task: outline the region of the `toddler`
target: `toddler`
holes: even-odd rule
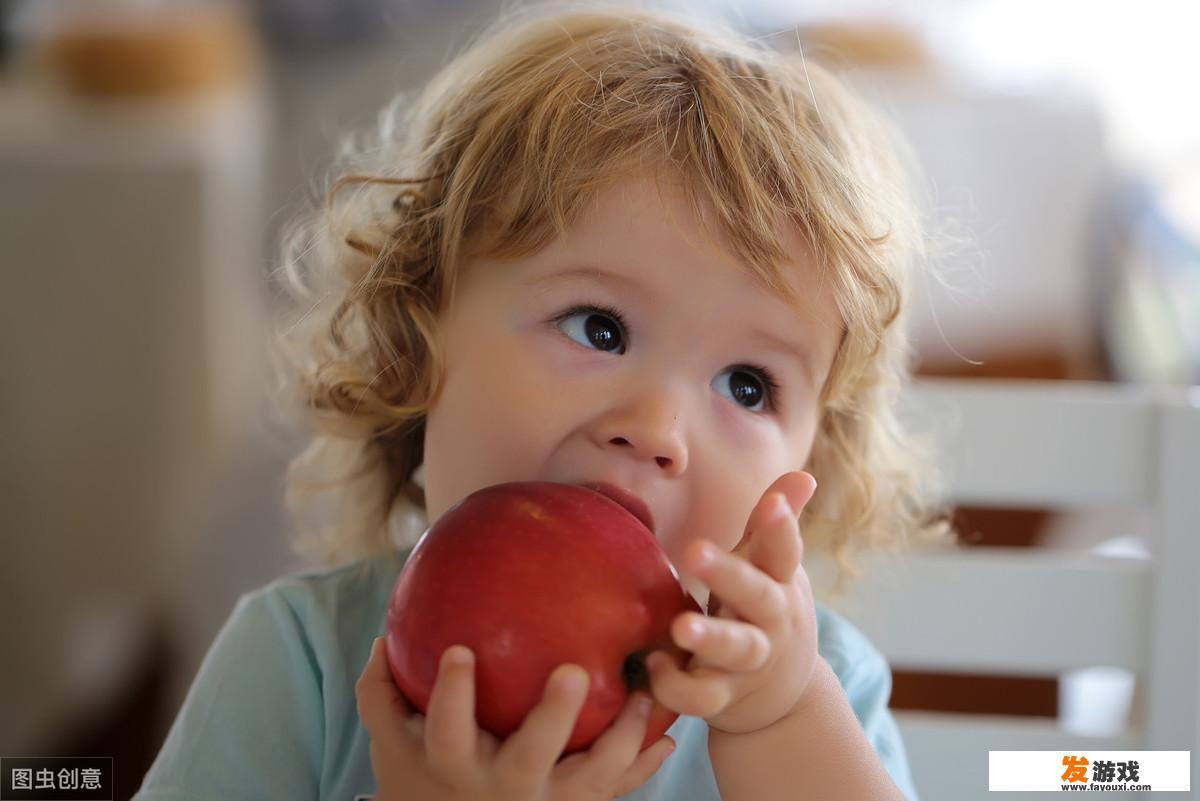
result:
[[[595,6],[528,10],[503,18],[439,73],[416,99],[382,118],[380,141],[353,154],[321,209],[296,230],[284,273],[303,306],[280,333],[284,386],[307,414],[315,436],[289,470],[291,506],[332,497],[322,520],[308,510],[296,544],[321,565],[242,596],[208,654],[137,799],[439,799],[737,801],[917,798],[889,704],[889,666],[862,633],[815,597],[804,557],[827,553],[843,578],[856,575],[854,552],[944,538],[949,524],[925,492],[927,472],[891,407],[909,369],[902,315],[910,273],[923,265],[922,233],[887,128],[829,72],[711,24],[700,25],[663,12]],[[671,626],[688,659],[650,655],[650,695],[638,693],[590,750],[558,760],[588,689],[580,666],[560,665],[520,730],[502,742],[474,724],[473,654],[462,646],[444,653],[427,716],[408,707],[390,678],[382,645],[389,592],[418,534],[465,496],[488,485],[521,480],[614,483],[647,503],[656,536],[707,614],[684,613]],[[665,737],[639,753],[650,699],[681,714]]]

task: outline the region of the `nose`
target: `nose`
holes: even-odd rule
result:
[[[630,450],[639,461],[653,461],[669,476],[680,475],[687,467],[688,452],[680,422],[679,405],[663,387],[658,387],[640,393],[605,417],[600,424],[598,437],[603,447],[616,447]]]

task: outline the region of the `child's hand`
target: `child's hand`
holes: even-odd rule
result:
[[[684,562],[710,589],[709,616],[690,612],[679,615],[671,625],[674,641],[694,655],[683,669],[665,652],[655,651],[647,661],[654,695],[664,705],[681,714],[705,718],[711,728],[732,733],[752,732],[771,725],[796,707],[808,687],[819,658],[814,604],[809,580],[801,565],[803,550],[797,518],[816,490],[816,481],[806,472],[787,473],[769,488],[752,511],[745,535],[731,553],[725,553],[706,540],[691,543]],[[697,635],[689,628],[698,622],[703,632]],[[711,564],[705,560],[705,553],[712,553]]]
[[[576,753],[555,764],[567,742],[586,696],[587,674],[577,666],[559,666],[549,678],[541,702],[531,710],[520,728],[503,742],[478,728],[474,716],[474,663],[469,649],[456,647],[444,652],[425,718],[412,712],[390,676],[382,637],[375,640],[369,660],[356,686],[358,712],[371,738],[370,756],[378,787],[377,801],[415,800],[436,801],[502,799],[506,801],[592,801],[629,793],[654,774],[674,748],[674,742],[666,736],[639,754],[647,724],[646,716],[639,715],[636,700],[649,696],[637,692],[618,717],[588,751]],[[559,682],[570,675],[580,681],[576,687],[566,688]]]

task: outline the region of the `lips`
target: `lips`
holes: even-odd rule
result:
[[[586,482],[579,485],[590,489],[611,499],[626,509],[643,523],[650,532],[655,532],[655,522],[648,505],[635,495],[615,485],[604,482]]]

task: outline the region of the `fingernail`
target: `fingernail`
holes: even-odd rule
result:
[[[585,685],[587,677],[580,668],[568,668],[560,671],[555,680],[555,683],[559,690],[570,695],[574,695],[581,691]]]
[[[653,699],[649,696],[641,696],[636,703],[636,710],[639,717],[643,719],[647,719],[653,706]]]
[[[463,645],[454,645],[447,649],[444,655],[444,662],[445,666],[464,667],[469,666],[473,664],[473,654],[469,648]]]

